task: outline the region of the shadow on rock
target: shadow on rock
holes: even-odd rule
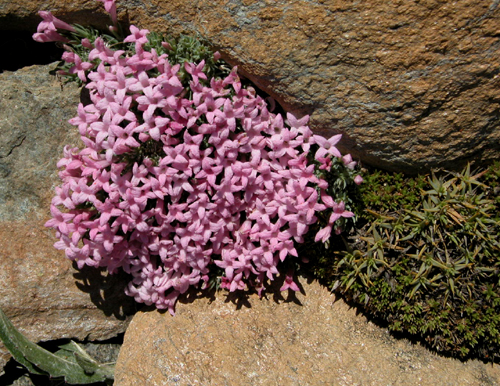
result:
[[[99,309],[103,311],[106,316],[113,316],[119,320],[125,320],[127,316],[135,314],[137,310],[137,305],[133,298],[126,295],[124,291],[127,284],[130,280],[129,275],[123,272],[111,275],[104,268],[98,269],[86,266],[78,270],[73,275],[76,280],[75,284],[80,290],[89,294],[91,300]],[[76,263],[72,265],[76,269]]]
[[[250,298],[254,295],[258,293],[257,289],[253,288],[231,292],[224,289],[217,289],[213,288],[203,290],[192,288],[185,293],[179,296],[178,302],[184,304],[191,304],[197,299],[207,298],[211,304],[218,297],[225,297],[224,303],[231,303],[235,305],[235,309],[239,310],[243,308],[252,308]],[[292,290],[280,291],[280,289],[283,285],[286,277],[282,275],[271,282],[267,282],[263,291],[261,297],[265,299],[272,299],[276,304],[287,303],[293,303],[302,306],[301,302],[298,298],[296,292]],[[301,282],[296,279],[296,283],[299,288],[302,295],[306,295],[306,292]],[[308,283],[312,282],[313,278],[301,272],[300,276],[304,277]],[[146,311],[144,308],[140,310]]]

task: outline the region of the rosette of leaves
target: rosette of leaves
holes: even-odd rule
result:
[[[378,212],[370,209],[370,202],[365,202],[373,220],[344,240],[345,246],[339,245],[340,238],[333,239],[334,249],[326,252],[320,244],[314,246],[313,271],[328,282],[336,292],[362,307],[369,315],[386,321],[391,331],[408,333],[422,340],[436,351],[463,358],[475,357],[492,361],[498,359],[500,344],[500,247],[498,239],[500,228],[497,199],[498,186],[488,186],[480,181],[486,176],[489,182],[497,182],[498,165],[481,173],[471,174],[469,166],[460,173],[449,173],[427,177],[425,189],[413,209],[397,209]],[[364,198],[373,195],[365,185]]]

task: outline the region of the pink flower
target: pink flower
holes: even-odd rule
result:
[[[335,146],[340,140],[342,136],[341,134],[332,136],[329,140],[321,136],[317,135],[313,135],[314,142],[320,146],[318,150],[316,151],[315,156],[315,160],[321,158],[328,154],[337,157],[341,158],[341,154]]]
[[[81,135],[85,135],[90,124],[97,121],[99,118],[99,114],[96,112],[92,112],[91,109],[86,109],[81,102],[78,106],[78,116],[73,118],[69,120],[69,123],[75,126],[78,126],[79,131]]]
[[[127,36],[124,40],[124,42],[129,43],[135,43],[136,54],[137,53],[138,54],[143,52],[142,46],[148,42],[147,35],[148,33],[149,35],[149,30],[145,29],[139,30],[136,26],[132,25],[131,24],[130,29],[131,35]]]
[[[96,59],[112,64],[115,64],[116,62],[115,52],[110,48],[106,44],[104,40],[100,36],[94,42],[94,49],[90,51],[89,56],[89,60],[92,61]]]
[[[323,228],[319,230],[315,236],[315,242],[317,242],[321,240],[323,243],[327,240],[328,240],[331,234],[332,226],[329,224]]]
[[[332,165],[332,158],[329,156],[325,157],[321,157],[317,158],[317,161],[320,162],[319,170],[330,170]]]
[[[195,63],[190,63],[186,62],[185,64],[185,68],[188,73],[192,75],[193,82],[195,86],[199,83],[198,79],[202,79],[206,80],[207,79],[206,75],[202,72],[205,65],[205,61],[203,60],[197,65],[193,64]]]
[[[113,24],[116,24],[117,22],[117,17],[116,0],[96,0],[104,3],[105,10],[109,13],[113,22]]]
[[[74,66],[70,69],[69,73],[74,74],[75,72],[83,83],[87,81],[86,77],[85,72],[94,67],[94,64],[87,62],[82,62],[81,58],[75,53],[67,51],[63,53],[62,58],[64,60],[68,63],[74,63]]]
[[[56,31],[58,29],[62,29],[67,30],[71,32],[75,32],[74,27],[66,23],[52,15],[51,12],[43,11],[39,11],[39,15],[44,19],[39,24],[37,28],[37,32],[43,32],[48,30],[52,31]]]
[[[161,109],[168,106],[168,99],[163,98],[162,94],[156,87],[148,86],[142,90],[145,95],[137,97],[136,101],[139,103],[138,108],[140,111],[144,111],[143,117],[146,122],[151,120],[156,109]]]
[[[57,230],[64,235],[69,235],[71,229],[67,226],[76,215],[72,213],[68,213],[60,212],[56,205],[52,204],[50,209],[53,217],[45,223],[45,227],[51,227]]]
[[[124,129],[120,126],[114,125],[110,127],[111,131],[116,137],[113,147],[114,153],[118,155],[123,154],[129,152],[131,148],[136,148],[140,147],[140,143],[133,137],[135,130],[134,130],[136,126],[135,122],[130,122]]]
[[[300,289],[294,281],[293,278],[293,272],[288,272],[285,278],[284,284],[283,285],[280,289],[280,291],[291,290],[296,292],[300,292]]]
[[[352,170],[355,166],[358,163],[355,161],[353,161],[352,156],[349,154],[346,155],[342,157],[342,159],[343,162],[346,167]]]
[[[102,62],[97,66],[97,71],[93,71],[88,74],[88,77],[91,81],[87,83],[86,88],[92,90],[92,89],[96,90],[99,95],[104,95],[104,90],[107,86],[107,81],[113,81],[116,79],[116,76],[108,71],[105,66]],[[114,83],[110,82],[111,86]],[[93,59],[88,58],[92,61]]]
[[[306,115],[300,119],[297,119],[293,114],[289,113],[286,114],[288,123],[292,129],[294,129],[300,133],[305,134],[303,133],[307,132],[311,130],[306,126],[309,120],[309,115]]]
[[[334,203],[333,206],[333,210],[334,210],[330,217],[329,222],[329,224],[332,224],[341,217],[348,218],[353,217],[355,213],[348,211],[346,211],[344,202],[339,202],[341,203]]]
[[[360,185],[362,183],[363,183],[364,180],[363,179],[360,175],[357,175],[354,179],[355,184]]]
[[[57,41],[64,42],[69,42],[69,39],[66,38],[59,34],[58,32],[50,30],[47,30],[42,33],[36,33],[32,36],[34,40],[41,43]]]
[[[329,196],[327,200],[326,197],[323,197],[323,202],[329,206],[333,207],[333,212],[330,217],[327,226],[319,230],[315,237],[315,242],[320,241],[325,242],[329,238],[331,234],[332,228],[334,222],[342,217],[347,218],[354,217],[354,212],[346,211],[344,202],[335,203]],[[341,229],[337,227],[335,231],[338,235]]]
[[[244,107],[234,108],[233,104],[232,104],[230,99],[226,99],[224,103],[222,111],[220,110],[215,110],[215,123],[223,127],[223,131],[221,131],[221,137],[225,137],[229,135],[228,131],[234,131],[236,127],[236,118],[243,118]]]
[[[287,120],[290,126],[293,131],[297,131],[300,135],[300,140],[301,140],[300,144],[303,150],[306,154],[310,148],[310,140],[313,135],[313,133],[307,125],[309,119],[309,115],[304,116],[300,119],[296,119],[294,115],[287,113]]]

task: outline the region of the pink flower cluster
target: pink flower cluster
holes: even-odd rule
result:
[[[243,88],[235,69],[224,79],[207,79],[203,63],[185,63],[185,69],[190,76],[189,87],[185,88],[177,76],[180,66],[170,64],[166,55],[144,49],[149,31],[133,27],[125,41],[135,45],[134,55],[111,49],[99,37],[94,43],[84,42],[90,49],[89,62],[83,62],[73,53],[66,54],[65,59],[74,64],[73,70],[87,83],[92,103],[78,106],[78,115],[69,122],[79,128],[84,149],[66,147],[58,164],[62,185],[57,188],[51,207],[52,218],[45,225],[55,229],[59,240],[55,245],[81,268],[85,265],[107,268],[111,274],[121,269],[133,276],[125,292],[140,302],[173,312],[176,299],[191,286],[207,282],[210,263],[224,269],[221,286],[233,292],[251,283],[261,290],[267,280],[272,280],[279,274],[277,266],[289,256],[298,257],[294,242],[301,242],[319,211],[330,210],[329,224],[318,232],[316,240],[326,240],[339,217],[352,217],[353,213],[326,194],[327,182],[315,176],[315,165],[307,159],[314,144],[316,162],[326,169],[332,157],[342,157],[335,146],[341,136],[335,136],[328,140],[312,133],[307,125],[308,117],[298,119],[288,113],[286,119],[269,111],[265,102],[251,87]],[[287,274],[282,289],[298,290],[291,274]],[[352,158],[345,157],[344,163],[352,163]]]
[[[38,32],[33,35],[33,39],[38,42],[48,42],[55,41],[68,42],[69,40],[61,35],[56,29],[61,29],[73,32],[75,31],[74,27],[62,21],[51,14],[51,12],[43,11],[39,11],[39,15],[44,19],[38,26],[37,31]]]

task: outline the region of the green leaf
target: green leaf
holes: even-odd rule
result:
[[[4,344],[16,361],[26,367],[29,372],[34,374],[45,375],[48,373],[41,371],[37,368],[29,361],[25,357],[22,352],[27,350],[29,346],[27,348],[23,343],[23,339],[32,344],[31,342],[27,341],[25,337],[16,329],[14,327],[10,321],[6,316],[0,308],[0,338]]]
[[[105,381],[113,379],[113,367],[110,365],[100,365],[94,360],[80,347],[76,343],[72,342],[62,348],[69,353],[60,352],[56,355],[31,342],[18,331],[0,308],[0,337],[8,350],[9,350],[16,361],[23,365],[31,372],[35,374],[47,374],[55,378],[64,377],[67,383],[72,384],[86,384]],[[73,353],[73,358],[68,354]]]
[[[85,372],[87,374],[99,374],[103,375],[107,379],[114,379],[114,364],[102,364],[98,362],[87,353],[80,345],[73,341],[70,341],[67,345],[60,346],[60,350],[55,355],[69,355],[69,357],[74,358],[73,361],[79,365]]]

